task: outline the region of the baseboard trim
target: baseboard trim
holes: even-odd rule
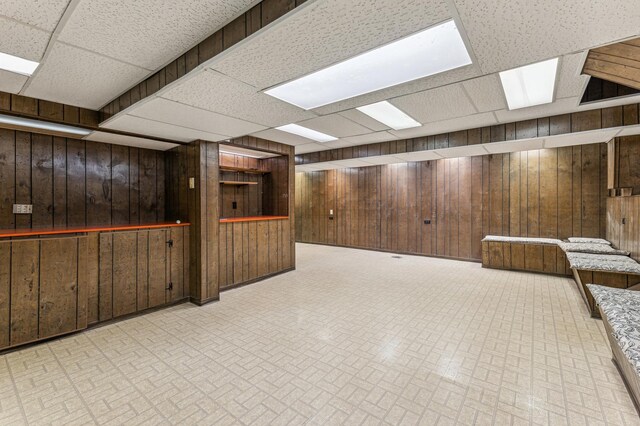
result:
[[[279,275],[290,272],[295,270],[295,267],[291,267],[277,272],[266,275],[250,280],[244,282],[231,285],[220,289],[220,293],[241,287],[259,282]]]

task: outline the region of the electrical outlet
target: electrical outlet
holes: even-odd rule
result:
[[[16,214],[32,214],[33,209],[33,205],[31,204],[14,204],[13,207],[13,213]]]
[[[431,224],[431,220],[429,219],[425,219],[424,222],[424,224]]]

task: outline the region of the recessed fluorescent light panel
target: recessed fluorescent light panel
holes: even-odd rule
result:
[[[27,76],[31,76],[36,69],[39,65],[39,63],[21,58],[16,56],[11,55],[0,52],[0,69]]]
[[[306,110],[311,109],[429,76],[471,64],[472,62],[454,21],[450,20],[446,22],[393,42],[316,72],[265,91],[265,93]]]
[[[276,127],[276,129],[293,134],[317,141],[318,142],[328,142],[338,140],[334,137],[296,124],[288,124],[280,127]]]
[[[395,130],[399,130],[423,126],[418,122],[387,101],[380,102],[360,107],[356,109],[376,120]]]
[[[532,106],[545,104],[553,102],[554,92],[557,70],[558,58],[557,58],[501,72],[500,77],[508,105],[509,110],[513,110]]]
[[[28,129],[38,129],[83,136],[89,135],[92,131],[87,129],[71,126],[24,118],[0,114],[0,124],[21,127]]]

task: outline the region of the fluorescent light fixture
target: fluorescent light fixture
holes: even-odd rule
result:
[[[296,124],[289,124],[275,128],[278,130],[286,132],[300,136],[320,142],[328,142],[337,140],[337,138]]]
[[[418,127],[423,125],[387,101],[380,102],[360,107],[356,109],[376,120],[395,130],[399,130]]]
[[[545,104],[553,102],[555,83],[557,71],[558,58],[554,58],[546,61],[536,63],[506,71],[500,72],[500,78],[507,101],[509,110],[513,110],[532,106]]]
[[[29,129],[37,129],[82,136],[86,136],[93,132],[87,129],[71,126],[61,124],[57,124],[43,121],[25,118],[0,114],[0,125],[2,124],[12,126]]]
[[[311,109],[429,76],[464,66],[472,63],[463,41],[453,19],[438,25],[380,47],[300,78],[265,91],[265,93],[306,110]]]
[[[31,76],[36,69],[39,65],[39,63],[11,55],[0,52],[0,69],[27,76]]]

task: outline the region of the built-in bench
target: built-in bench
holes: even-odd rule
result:
[[[482,265],[489,268],[547,273],[561,275],[571,275],[564,251],[560,249],[559,245],[562,241],[557,239],[498,236],[486,236],[482,241]]]
[[[487,236],[482,241],[483,267],[545,273],[569,276],[573,275],[591,316],[598,317],[598,312],[593,298],[586,284],[593,283],[609,287],[626,289],[640,283],[640,264],[628,256],[629,252],[615,249],[608,240],[597,238],[571,237],[566,241],[556,239],[500,236]]]
[[[613,360],[625,382],[637,409],[640,405],[640,292],[610,288],[592,284],[588,284],[588,289],[593,296],[601,314],[612,351]]]
[[[588,284],[597,284],[611,288],[626,289],[634,286],[640,282],[640,264],[628,256],[618,255],[608,255],[585,253],[574,253],[568,252],[567,257],[574,277],[590,313],[592,317],[598,317],[599,315],[594,298],[588,288]]]

